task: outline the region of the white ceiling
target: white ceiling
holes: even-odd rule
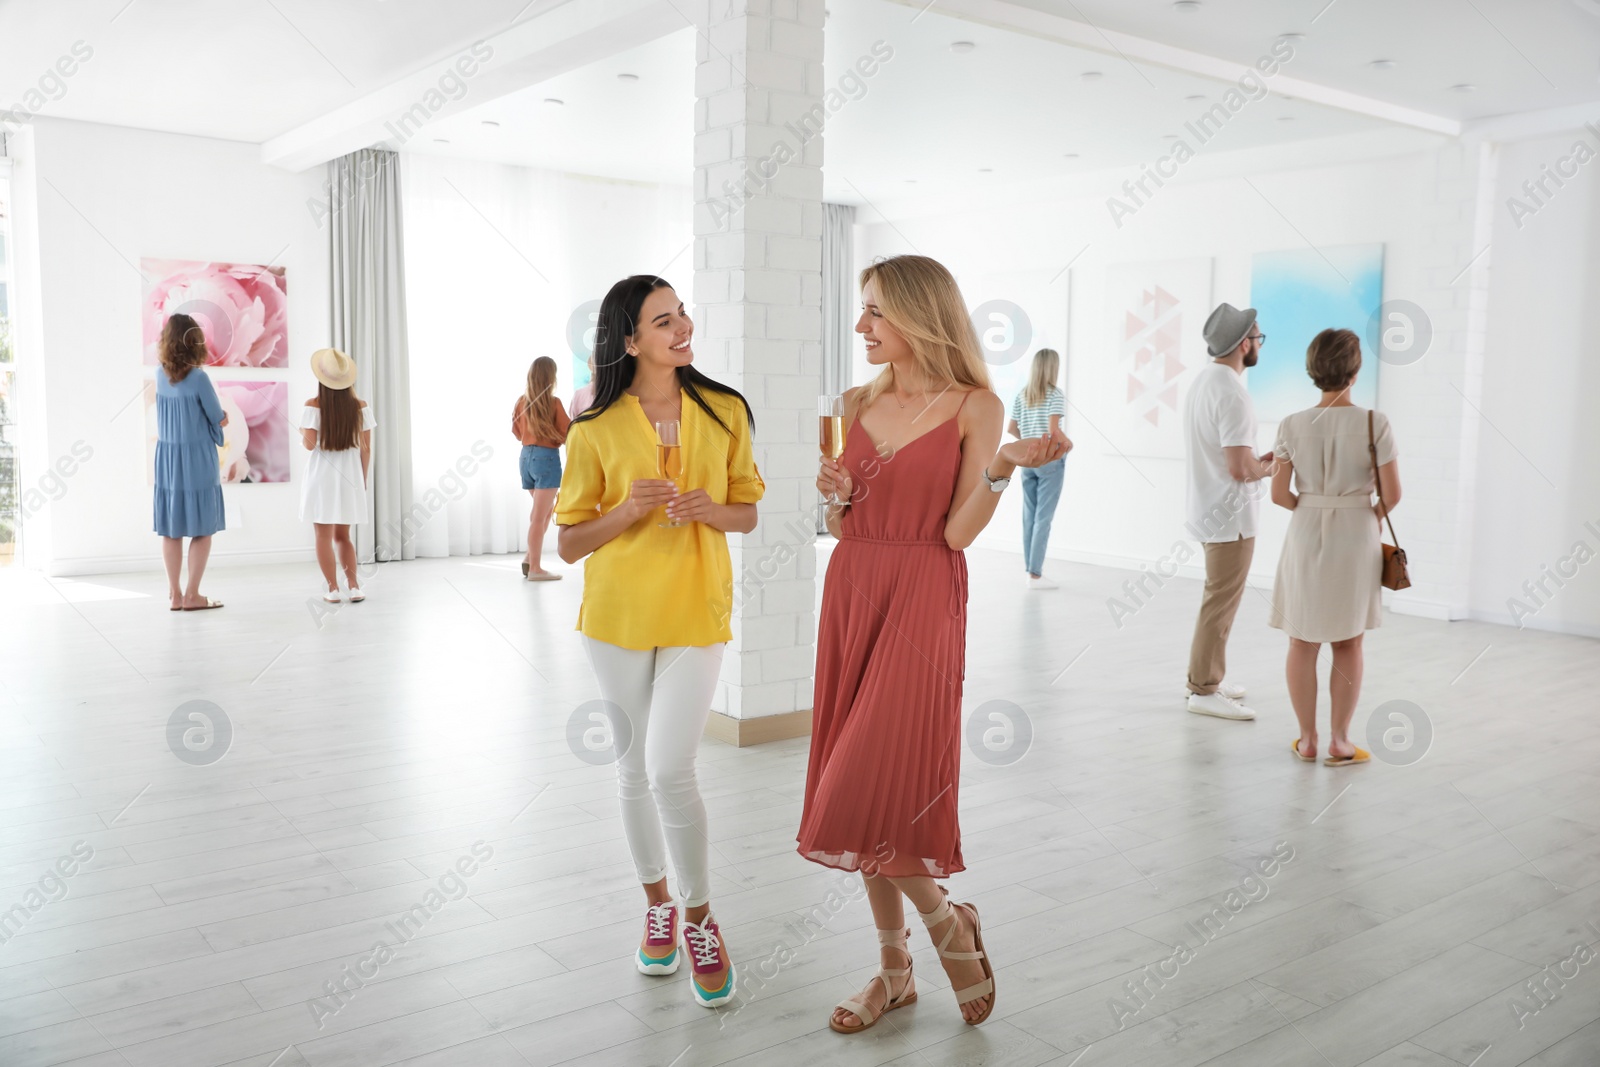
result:
[[[1135,166],[1163,154],[1167,140],[1215,102],[1227,82],[1175,65],[1128,57],[1113,42],[1121,33],[1247,66],[1285,31],[1305,34],[1284,75],[1450,119],[1466,120],[1600,100],[1600,0],[1205,0],[1188,12],[1164,0],[933,0],[831,0],[824,63],[828,85],[881,39],[895,54],[830,121],[826,133],[825,196],[858,203],[915,194],[996,192],[1011,183]],[[78,39],[95,51],[42,114],[254,142],[285,134],[548,10],[599,0],[141,0],[0,1],[0,107],[15,101]],[[432,122],[405,148],[598,175],[687,185],[691,179],[695,33],[687,28]],[[1274,95],[1242,108],[1206,153],[1357,139],[1395,128],[1372,112]],[[1020,15],[1081,31],[1076,45],[1017,29]],[[971,41],[972,52],[952,53],[953,41]],[[1381,57],[1395,64],[1382,72],[1366,65]],[[1471,94],[1450,90],[1460,82],[1478,86]]]
[[[1242,63],[1252,62],[1280,33],[1304,34],[1291,66],[1295,76],[1462,120],[1600,100],[1600,0],[1331,0],[1202,0],[1197,6],[1180,8],[1170,0],[1011,0],[1021,6]],[[1370,61],[1388,59],[1395,65],[1385,70],[1369,68]],[[1471,94],[1451,91],[1458,83],[1477,86]]]
[[[81,40],[94,54],[65,83],[65,93],[43,106],[42,115],[260,143],[510,27],[515,17],[524,22],[566,0],[284,0],[6,0],[0,4],[0,107],[10,107]]]

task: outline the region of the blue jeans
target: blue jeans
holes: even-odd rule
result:
[[[1021,473],[1023,498],[1022,527],[1025,566],[1030,575],[1041,574],[1054,514],[1058,504],[1063,483],[1065,456],[1039,468],[1024,468]]]

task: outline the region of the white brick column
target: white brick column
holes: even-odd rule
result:
[[[1384,374],[1405,388],[1406,412],[1395,425],[1403,444],[1400,461],[1404,499],[1396,514],[1396,530],[1412,561],[1413,589],[1392,595],[1395,610],[1446,619],[1467,618],[1470,586],[1479,440],[1485,431],[1481,411],[1497,154],[1494,144],[1456,141],[1435,153],[1434,200],[1427,212],[1421,255],[1425,285],[1423,292],[1386,294],[1386,298],[1412,299],[1426,311],[1432,327],[1431,347],[1417,365],[1384,368]]]
[[[733,639],[724,661],[710,732],[740,744],[809,732],[815,633],[815,480],[818,458],[815,407],[821,373],[822,96],[823,0],[699,0],[695,122],[695,280],[697,363],[705,372],[742,390],[755,412],[755,455],[767,487],[755,533],[730,539],[734,577]]]

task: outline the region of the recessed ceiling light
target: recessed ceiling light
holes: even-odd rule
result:
[[[631,73],[620,73],[616,75],[618,80],[626,82],[636,82],[640,79],[638,75]]]
[[[1068,153],[1064,153],[1063,158],[1068,159],[1076,159],[1080,158],[1080,153],[1070,152]]]
[[[978,168],[978,173],[992,173],[994,168],[984,167],[982,168]]]
[[[1464,83],[1454,85],[1450,87],[1451,91],[1459,93],[1470,93],[1476,91],[1476,86],[1472,84]]]
[[[551,97],[553,98],[545,98],[543,102],[548,105],[559,106],[564,105],[564,100]]]
[[[1080,74],[1080,79],[1086,81],[1092,81],[1100,79],[1104,76],[1102,72],[1098,71],[1085,71]]]
[[[439,144],[450,144],[449,140],[441,138],[434,138],[432,142]]]
[[[489,127],[499,127],[500,123],[497,121],[491,120],[482,120],[482,125]]]
[[[1375,59],[1366,65],[1371,69],[1378,70],[1387,70],[1392,69],[1395,65],[1395,61],[1388,59]]]
[[[1202,101],[1206,99],[1205,94],[1191,94],[1184,97],[1185,101]]]
[[[914,179],[907,179],[903,181],[907,184],[916,184],[918,180]]]
[[[1287,32],[1277,35],[1276,40],[1282,42],[1287,42],[1293,44],[1297,44],[1305,40],[1305,35],[1297,32]]]
[[[959,40],[951,43],[949,47],[953,53],[962,54],[970,53],[975,50],[976,46],[975,42],[964,40]]]
[[[1179,139],[1179,135],[1172,133],[1165,133],[1161,135],[1164,139],[1175,140]]]
[[[1199,0],[1175,0],[1172,6],[1176,11],[1187,13],[1193,13],[1198,11],[1202,5]]]
[[[1286,115],[1282,116],[1278,116],[1276,120],[1277,122],[1286,123],[1295,121],[1295,117],[1290,115]]]

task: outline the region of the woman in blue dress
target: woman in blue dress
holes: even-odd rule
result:
[[[229,422],[203,364],[208,356],[203,331],[192,317],[180,313],[168,317],[159,346],[161,367],[156,376],[158,438],[155,452],[154,530],[161,537],[172,611],[222,608],[222,603],[200,595],[199,587],[209,555],[212,535],[225,526],[218,448],[224,443],[223,427]],[[184,537],[190,538],[187,587],[180,586]]]

